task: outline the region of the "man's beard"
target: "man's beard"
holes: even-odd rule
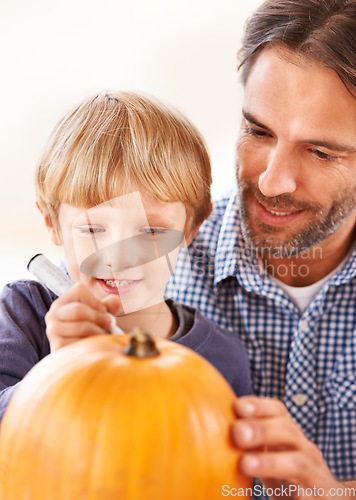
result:
[[[293,200],[290,195],[284,194],[274,197],[266,197],[255,187],[244,181],[238,180],[238,192],[242,234],[246,242],[257,250],[261,254],[277,257],[290,257],[301,253],[319,244],[336,231],[350,216],[356,209],[356,189],[344,190],[338,198],[333,201],[329,210],[325,210],[321,205],[315,202],[305,202]],[[255,223],[261,230],[253,229],[248,211],[248,200],[253,198],[272,209],[281,212],[285,209],[289,211],[308,210],[311,222],[306,223],[305,227],[290,235],[285,239],[279,238],[279,234],[284,228],[268,225],[256,219]]]

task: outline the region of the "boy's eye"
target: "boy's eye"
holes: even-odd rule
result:
[[[154,227],[144,227],[146,228],[141,228],[140,231],[142,233],[145,235],[156,236],[161,235],[166,233],[168,231],[164,228]]]
[[[78,228],[80,232],[80,233],[85,234],[95,235],[98,234],[105,232],[105,229],[101,227],[97,226],[80,226]]]

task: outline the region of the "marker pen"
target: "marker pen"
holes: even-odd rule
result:
[[[28,263],[27,268],[38,280],[44,284],[53,292],[57,295],[60,296],[69,290],[74,284],[70,277],[66,275],[63,271],[56,266],[46,257],[42,254],[36,254]],[[117,326],[115,317],[109,313],[105,313],[112,318],[111,319],[110,332],[114,334],[124,334],[123,330]]]

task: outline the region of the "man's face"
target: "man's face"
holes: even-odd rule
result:
[[[356,216],[356,100],[347,90],[335,72],[311,61],[301,59],[281,48],[268,48],[262,52],[252,68],[246,84],[242,124],[237,146],[238,158],[237,172],[242,223],[245,239],[262,251],[290,255],[316,245],[341,244],[350,236],[355,226]]]

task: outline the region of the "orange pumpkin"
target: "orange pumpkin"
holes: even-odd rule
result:
[[[0,434],[0,500],[206,500],[221,499],[224,484],[241,492],[250,486],[250,481],[239,474],[238,467],[238,453],[230,441],[230,427],[234,417],[232,407],[235,397],[229,385],[211,364],[189,349],[169,341],[157,341],[158,353],[153,343],[143,341],[144,349],[149,349],[141,358],[137,357],[137,348],[130,346],[130,336],[103,335],[82,340],[46,357],[27,374],[14,396],[4,417]],[[134,342],[140,343],[140,333]]]

